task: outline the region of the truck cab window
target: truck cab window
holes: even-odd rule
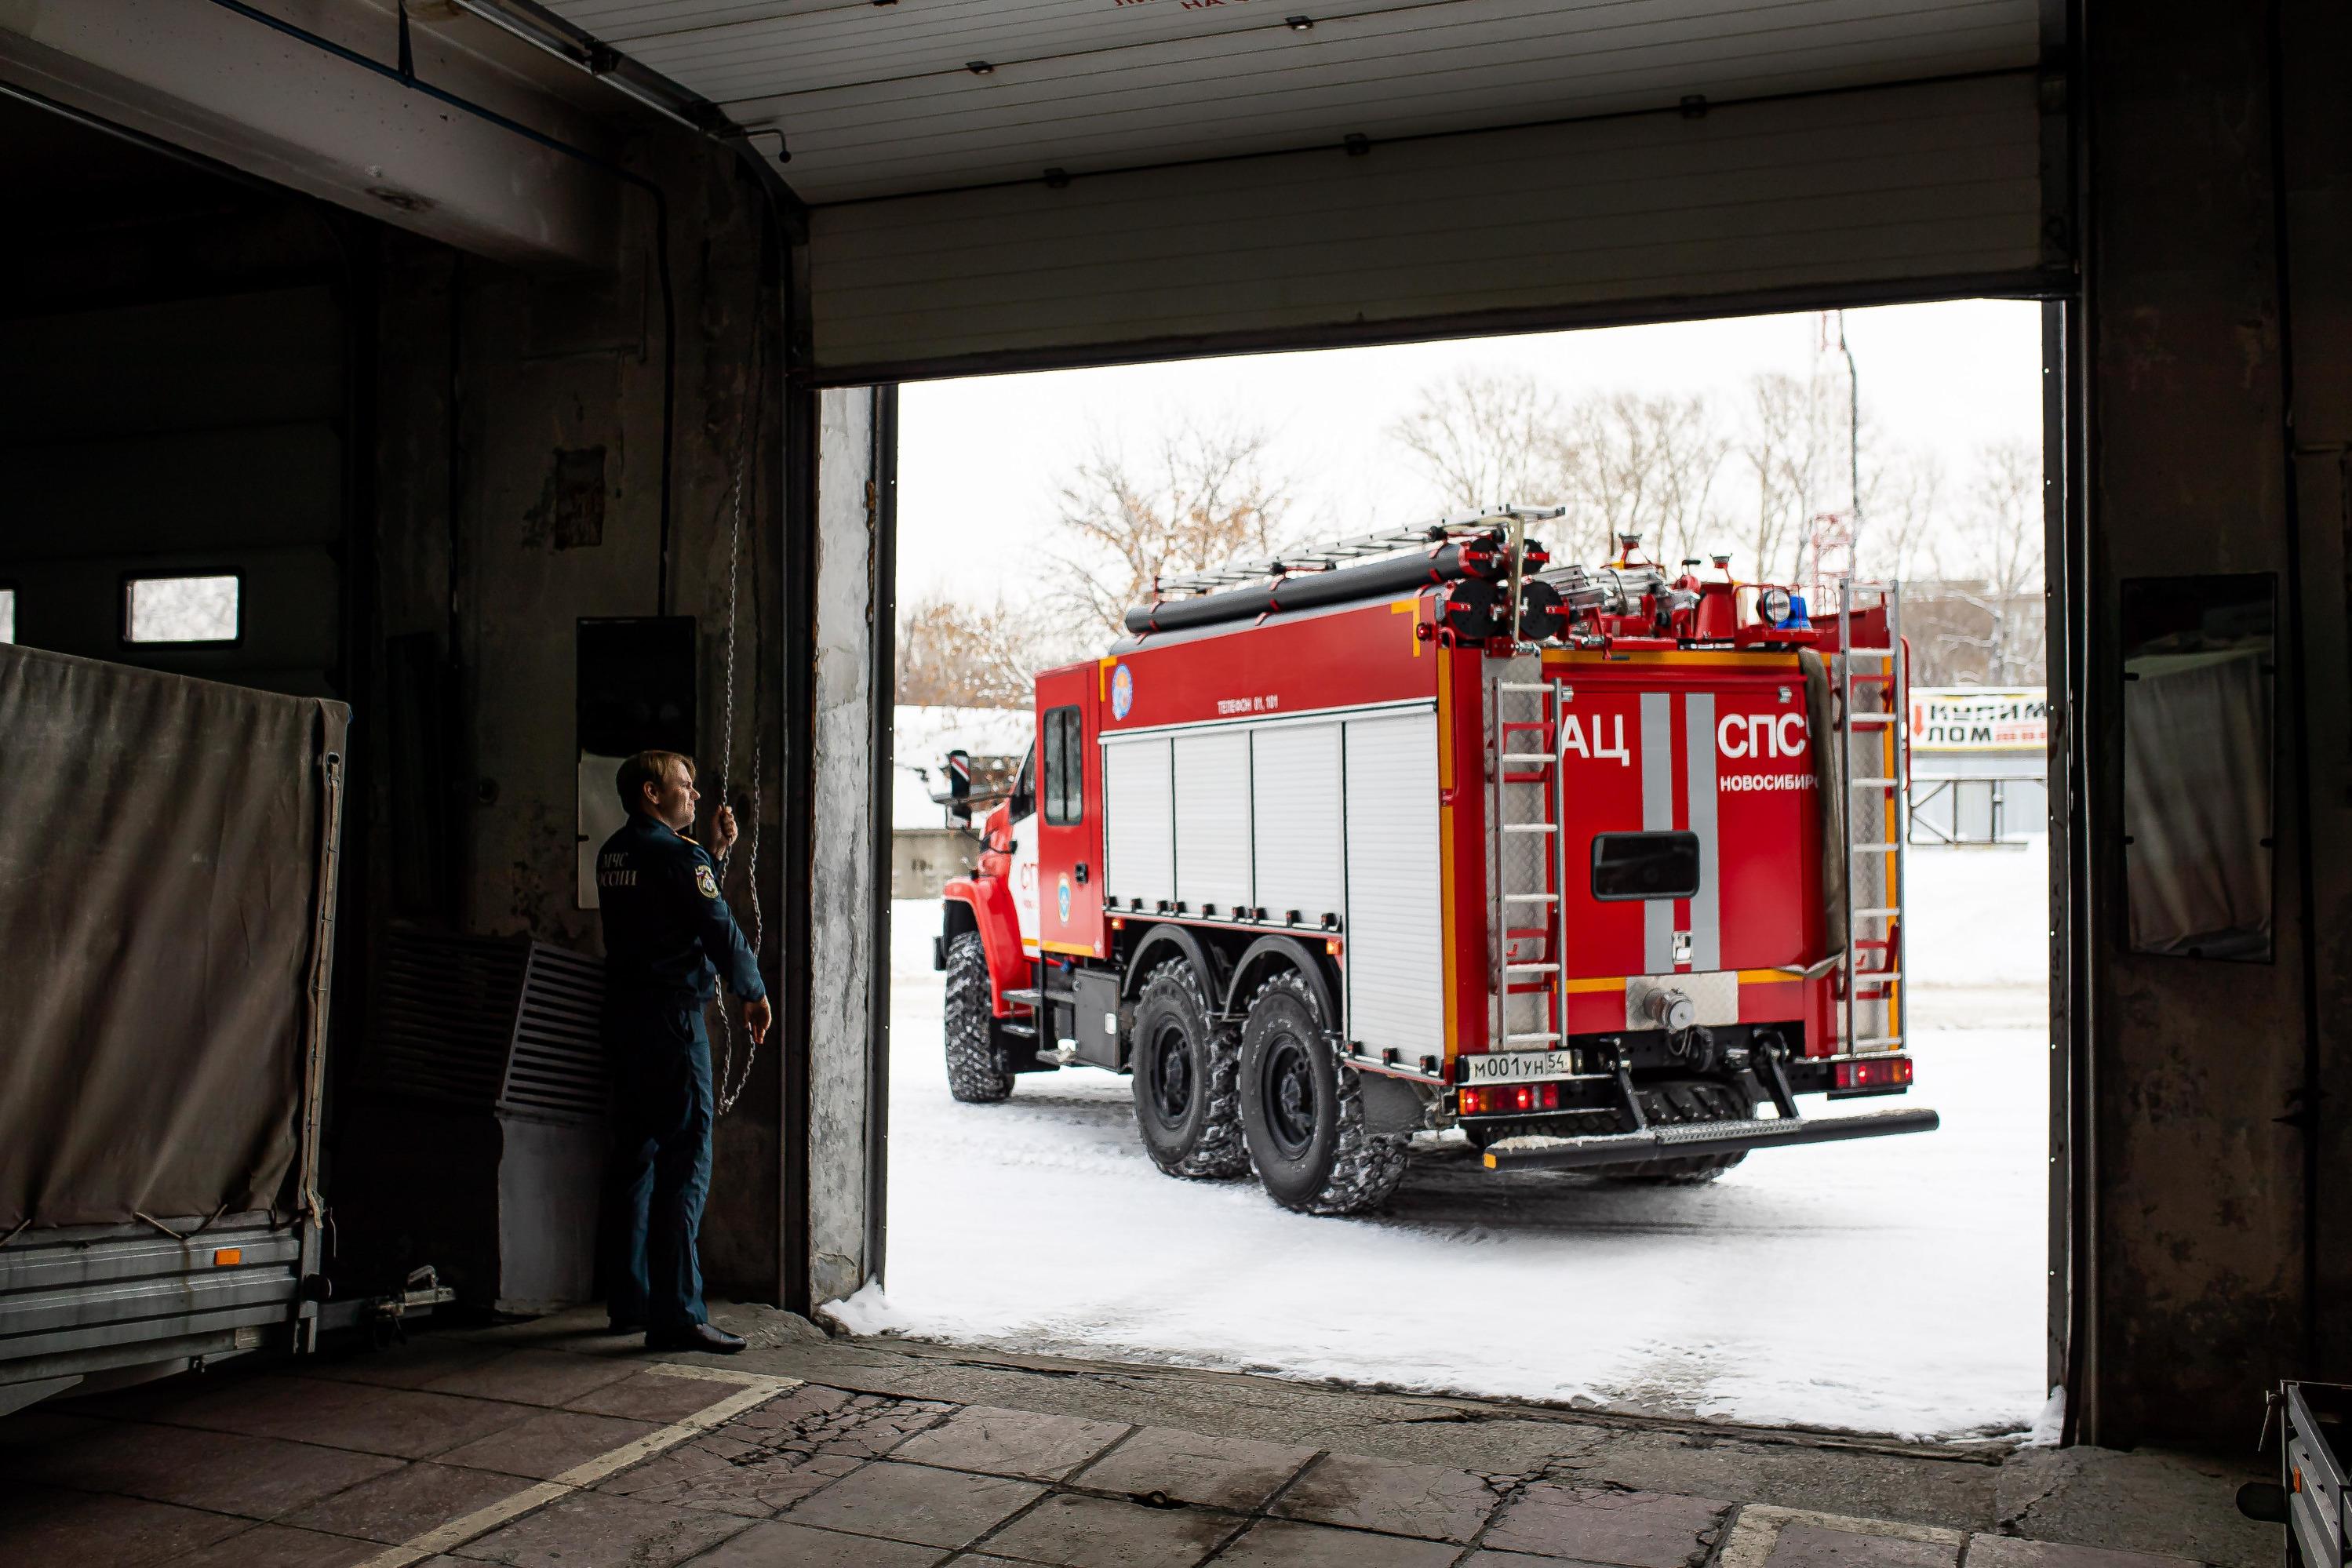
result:
[[[1084,817],[1083,754],[1079,709],[1074,706],[1053,708],[1045,714],[1043,737],[1045,821],[1049,825],[1061,826],[1078,823]]]
[[[1011,821],[1018,821],[1033,814],[1036,808],[1036,771],[1037,751],[1034,742],[1024,753],[1013,781],[1008,813]]]
[[[1600,901],[1651,900],[1692,897],[1699,891],[1699,848],[1697,837],[1689,831],[1601,832],[1592,840],[1591,896]]]

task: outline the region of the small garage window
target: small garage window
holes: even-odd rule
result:
[[[1599,833],[1592,841],[1591,895],[1597,900],[1612,901],[1688,898],[1698,893],[1700,872],[1699,842],[1696,834],[1686,831]]]
[[[123,579],[123,643],[144,645],[193,645],[236,643],[241,634],[241,579],[236,573],[133,574]]]
[[[13,643],[16,641],[16,620],[17,591],[13,584],[0,583],[0,643]]]
[[[1059,826],[1078,823],[1084,816],[1082,732],[1078,707],[1072,706],[1052,708],[1045,715],[1043,768],[1045,778],[1045,821],[1050,825]]]

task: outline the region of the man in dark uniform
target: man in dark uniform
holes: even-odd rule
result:
[[[630,821],[603,845],[597,859],[597,881],[606,954],[604,1044],[615,1074],[615,1150],[609,1202],[614,1230],[608,1309],[615,1331],[645,1331],[649,1349],[736,1352],[745,1341],[707,1322],[697,1250],[698,1231],[709,1187],[714,1103],[710,1052],[702,1016],[722,974],[754,1045],[762,1040],[772,1018],[755,957],[720,893],[713,858],[683,831],[693,824],[699,798],[691,760],[674,753],[647,750],[623,763],[615,783]],[[713,814],[712,841],[723,857],[737,837],[731,812],[723,805]]]

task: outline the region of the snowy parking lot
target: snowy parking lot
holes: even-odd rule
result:
[[[1023,1076],[1005,1104],[957,1104],[946,1090],[940,1040],[941,981],[929,966],[938,903],[908,900],[894,906],[887,1281],[831,1309],[849,1327],[1025,1351],[1147,1360],[1427,1390],[1593,1403],[1660,1414],[1941,1436],[2025,1428],[2043,1404],[2048,1051],[2044,1024],[2044,859],[2038,841],[2031,849],[1921,850],[1912,855],[1912,1030],[1919,1078],[1909,1101],[1943,1113],[1937,1134],[1761,1152],[1706,1188],[1631,1187],[1578,1173],[1486,1173],[1456,1134],[1420,1137],[1406,1181],[1384,1213],[1353,1220],[1307,1218],[1279,1209],[1250,1182],[1181,1182],[1160,1175],[1138,1142],[1126,1078],[1087,1068]]]

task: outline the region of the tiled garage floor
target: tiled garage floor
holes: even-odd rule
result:
[[[2186,1562],[1701,1498],[1567,1484],[1150,1426],[853,1391],[755,1373],[431,1337],[382,1354],[165,1384],[0,1420],[0,1563],[16,1568],[177,1563],[286,1568],[505,1563],[544,1568],[918,1568],[941,1563],[1178,1568],[1206,1563],[1264,1568],[1670,1568],[1713,1563],[1730,1568],[2152,1568]]]

